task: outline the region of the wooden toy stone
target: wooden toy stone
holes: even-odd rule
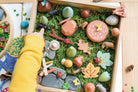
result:
[[[47,75],[48,76],[43,77],[42,81],[42,85],[48,87],[57,88],[61,89],[63,84],[64,84],[63,80],[60,78],[56,78],[58,77],[54,74],[51,73]]]
[[[73,64],[78,67],[81,67],[83,63],[83,56],[79,56],[77,57],[73,60]]]
[[[71,7],[65,7],[62,12],[63,17],[65,18],[69,18],[73,17],[73,13],[74,15],[73,10]]]
[[[81,17],[86,18],[84,19],[89,18],[90,14],[90,11],[86,9],[84,9],[83,11],[82,9],[81,16]]]
[[[106,21],[107,24],[114,26],[118,24],[119,23],[119,19],[118,16],[114,15],[111,15],[107,17],[105,21]]]
[[[51,9],[51,5],[48,1],[44,6],[40,3],[42,2],[38,3],[38,11],[42,13],[49,12]]]
[[[104,41],[107,37],[109,33],[109,30],[107,25],[102,21],[98,20],[93,20],[95,21],[90,22],[87,27],[86,32],[87,35],[90,40],[94,42],[100,42]]]
[[[0,8],[0,22],[3,18],[4,14],[4,10]]]
[[[92,83],[87,83],[84,88],[85,88],[85,92],[95,92],[95,85]]]
[[[66,52],[66,55],[69,57],[75,57],[77,52],[77,50],[72,46],[68,48]]]
[[[118,36],[120,32],[121,31],[117,28],[113,28],[111,32],[113,36]]]
[[[41,16],[40,20],[40,24],[41,23],[45,25],[48,24],[48,20],[47,17],[43,16]]]
[[[110,74],[106,71],[104,72],[100,75],[99,80],[101,82],[106,82],[110,80]]]
[[[79,79],[77,77],[68,75],[65,80],[65,83],[68,83],[70,87],[69,86],[69,90],[74,91],[78,89],[79,88],[81,88],[81,83]]]
[[[55,68],[56,70],[52,72],[57,75],[58,72],[61,72],[62,73],[62,77],[60,78],[65,79],[67,74],[66,71],[60,68],[56,67],[51,67],[48,69],[51,69]]]
[[[99,82],[96,86],[100,91],[101,92],[107,92],[105,87],[100,83]]]
[[[45,43],[45,48],[43,57],[48,57],[50,59],[54,59],[56,52],[55,50],[51,50],[49,46],[50,44],[50,42],[46,40]]]
[[[29,26],[29,22],[25,20],[26,21],[22,21],[21,24],[21,28],[25,29]]]

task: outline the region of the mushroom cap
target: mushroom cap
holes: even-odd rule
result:
[[[58,50],[60,46],[59,42],[55,40],[51,41],[49,46],[50,48],[50,49],[54,50]]]

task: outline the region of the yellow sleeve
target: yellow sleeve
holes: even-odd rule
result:
[[[44,41],[43,39],[39,37],[34,35],[29,35],[31,36],[27,36],[25,40],[25,45],[23,49],[21,51],[19,58],[17,59],[17,63],[15,65],[10,86],[8,90],[8,92],[35,92],[36,84],[37,86],[36,82],[36,78],[39,68],[40,70],[41,61],[43,53],[42,53],[44,45]]]

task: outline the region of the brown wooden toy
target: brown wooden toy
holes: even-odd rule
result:
[[[43,7],[41,3],[42,2],[38,3],[38,11],[44,13],[45,12],[49,12],[51,9],[51,5],[48,1]]]
[[[73,64],[78,67],[80,67],[83,63],[83,56],[79,56],[77,57],[73,60]]]
[[[120,32],[121,31],[117,28],[113,28],[111,32],[113,36],[118,36]]]
[[[81,16],[81,17],[85,18],[89,18],[90,14],[90,11],[86,9],[84,9],[83,11],[82,9]]]
[[[57,39],[62,41],[66,44],[72,44],[73,46],[74,43],[70,41],[68,40],[70,39],[64,39],[60,37],[56,36],[55,31],[56,30],[52,29],[52,35],[50,32],[49,35],[50,36],[54,38],[58,38]]]
[[[92,21],[92,22],[88,24],[86,31],[86,33],[89,39],[94,42],[100,42],[104,41],[107,37],[109,33],[109,30],[107,25],[102,21],[98,20],[96,20]]]
[[[85,86],[85,92],[95,92],[95,85],[92,83],[87,83]]]
[[[62,21],[57,25],[59,25],[63,23],[64,23],[61,27],[61,32],[64,34],[62,35],[68,36],[72,36],[75,32],[77,28],[77,24],[74,20],[70,20],[70,18],[68,18]],[[66,22],[66,23],[65,24],[65,22]]]
[[[106,48],[106,49],[110,48],[114,50],[115,48],[114,43],[110,42],[103,42],[102,45],[102,49]]]

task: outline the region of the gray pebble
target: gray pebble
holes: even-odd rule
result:
[[[43,57],[48,57],[50,59],[54,59],[56,52],[56,51],[51,50],[49,47],[50,42],[46,40],[45,43],[45,48],[48,50],[44,53]]]
[[[70,75],[66,77],[65,82],[69,84],[70,85],[69,90],[74,91],[78,89],[79,88],[81,88],[81,83],[79,79],[77,77],[73,76],[70,76]],[[79,83],[80,83],[79,85],[75,86],[73,82],[76,78],[77,78]]]
[[[59,72],[63,73],[62,74],[62,77],[60,78],[65,79],[67,74],[66,71],[60,68],[54,67],[50,67],[50,69],[55,68],[56,68],[56,70],[52,72],[56,74]]]
[[[4,10],[0,8],[0,22],[3,18],[4,14]]]
[[[119,22],[119,20],[118,16],[114,15],[111,15],[107,17],[105,21],[106,21],[106,23],[113,26],[118,24]]]
[[[57,78],[56,75],[51,73],[51,74],[46,75],[48,76],[43,77],[42,81],[42,85],[46,87],[49,87],[61,89],[63,84],[64,84],[63,80],[61,78]]]

